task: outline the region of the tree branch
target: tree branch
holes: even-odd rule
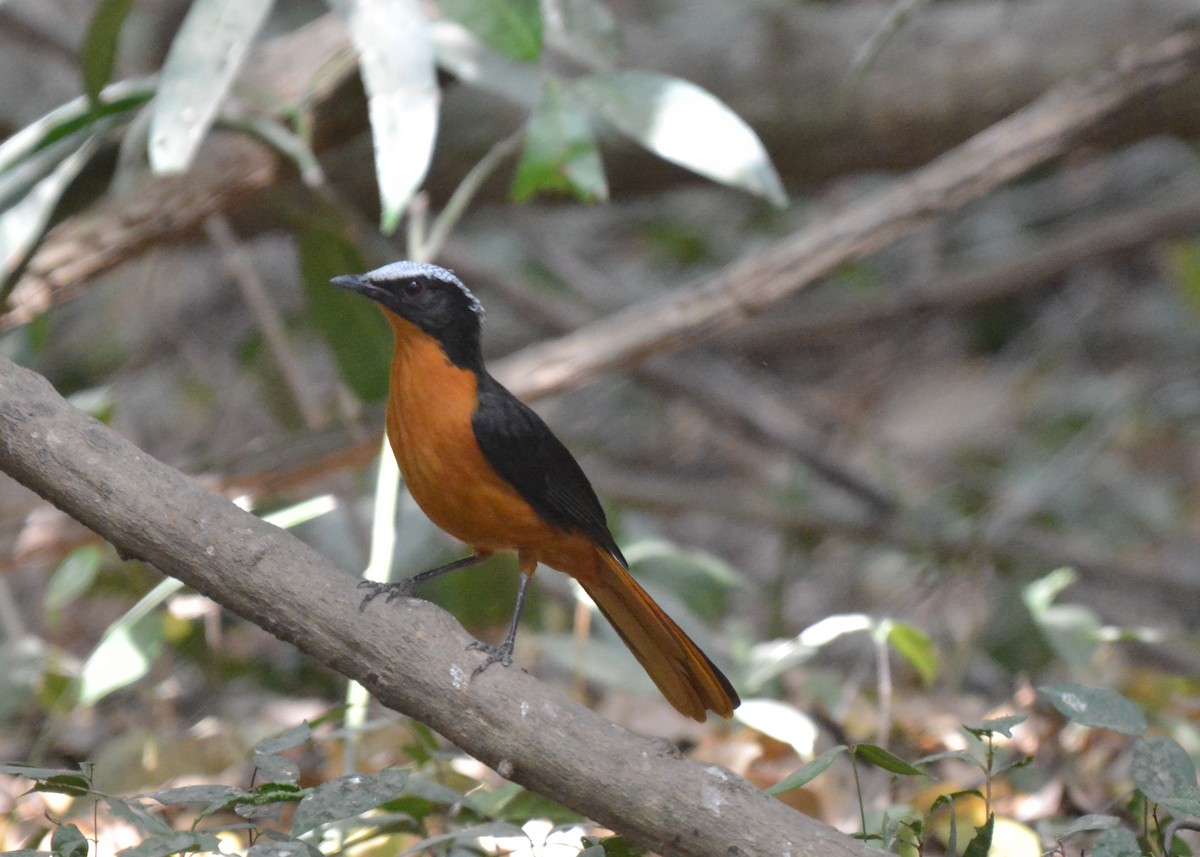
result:
[[[428,603],[408,599],[360,612],[355,579],[295,538],[214,495],[66,403],[41,376],[0,358],[0,468],[112,542],[120,554],[145,560],[349,678],[362,682],[381,703],[427,724],[507,778],[547,795],[652,849],[675,855],[777,854],[838,856],[869,855],[871,850],[780,803],[725,769],[677,757],[670,745],[628,734],[521,671],[494,668],[472,677],[483,656],[466,648],[470,638],[449,614]]]
[[[1087,82],[1060,87],[877,194],[845,207],[842,211],[764,249],[753,252],[691,287],[633,305],[569,336],[528,348],[498,365],[497,375],[518,395],[532,398],[576,388],[606,371],[631,369],[653,354],[678,350],[737,326],[742,321],[799,292],[841,267],[859,260],[1045,161],[1066,153],[1074,143],[1123,110],[1183,80],[1200,76],[1200,29],[1199,25],[1166,38]]]

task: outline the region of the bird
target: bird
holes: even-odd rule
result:
[[[454,272],[426,262],[396,261],[362,274],[335,276],[331,284],[377,302],[393,331],[394,340],[385,430],[410,496],[434,524],[472,549],[470,555],[390,584],[364,580],[363,610],[376,596],[410,597],[417,585],[434,577],[478,563],[498,552],[515,553],[521,574],[513,614],[505,639],[499,645],[471,644],[488,654],[479,671],[496,662],[509,666],[529,580],[540,563],[573,577],[598,607],[667,700],[679,712],[703,723],[709,710],[728,719],[741,700],[729,680],[635,580],[609,528],[601,503],[580,465],[540,417],[489,374],[481,354],[483,306]]]

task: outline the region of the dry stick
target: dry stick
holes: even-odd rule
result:
[[[650,848],[671,855],[786,854],[798,857],[869,855],[870,849],[792,810],[721,767],[678,758],[669,744],[633,736],[519,670],[494,668],[471,678],[483,655],[465,648],[471,639],[447,612],[412,598],[361,613],[353,577],[287,533],[221,499],[66,403],[41,376],[0,358],[0,468],[112,542],[120,554],[148,562],[346,676],[363,683],[384,705],[421,720],[507,778],[547,795]]]
[[[528,399],[579,387],[606,370],[634,367],[652,354],[677,350],[734,327],[747,318],[804,289],[840,267],[856,261],[1035,166],[1067,151],[1074,142],[1122,109],[1200,72],[1200,27],[1194,27],[1167,38],[1085,84],[1065,85],[984,131],[884,191],[849,206],[836,215],[729,266],[694,287],[631,306],[604,321],[557,340],[529,348],[503,362],[496,373],[513,392]]]

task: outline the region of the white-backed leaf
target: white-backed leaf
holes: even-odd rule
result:
[[[90,136],[80,145],[59,161],[49,174],[37,181],[21,199],[0,212],[0,283],[6,287],[37,245],[64,191],[84,167],[95,150],[98,137]],[[18,178],[10,173],[4,179]]]
[[[546,30],[545,35],[546,42],[590,67],[600,69],[610,69],[619,58],[622,48],[618,26],[611,10],[602,0],[543,0]]]
[[[516,62],[491,49],[462,24],[448,18],[431,22],[430,31],[437,63],[461,81],[501,97],[532,110],[538,106],[542,97],[542,82],[536,67],[528,63]]]
[[[188,168],[201,142],[211,126],[252,42],[270,10],[273,0],[194,0],[170,48],[161,73],[159,91],[154,103],[150,130],[149,159],[152,169],[161,174],[183,172]]]
[[[436,136],[439,96],[430,30],[419,0],[335,0],[334,5],[344,17],[359,57],[361,74],[366,89],[381,203],[381,230],[393,232],[408,204],[427,174]]]
[[[781,207],[787,205],[787,198],[780,179],[763,145],[753,130],[727,106],[709,92],[688,81],[651,72],[628,70],[585,77],[577,82],[580,95],[599,113],[621,131],[657,155],[715,181],[754,193]]]

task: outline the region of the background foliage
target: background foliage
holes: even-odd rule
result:
[[[732,724],[693,725],[674,714],[565,578],[544,571],[516,651],[519,662],[634,731],[677,739],[693,754],[737,771],[796,807],[898,853],[1188,854],[1197,842],[1170,825],[1197,819],[1197,486],[1200,482],[1198,163],[1191,106],[1170,127],[1135,122],[898,243],[684,355],[711,393],[701,401],[668,373],[611,377],[538,406],[592,475],[637,575],[729,673],[746,701]],[[216,141],[236,138],[270,150],[287,169],[168,243],[153,243],[88,277],[79,297],[2,329],[0,347],[147,450],[296,532],[356,573],[415,572],[460,550],[435,531],[374,467],[391,334],[371,306],[327,287],[328,278],[404,256],[429,257],[458,269],[487,305],[486,349],[496,357],[696,280],[864,194],[979,126],[968,108],[937,117],[937,91],[895,71],[916,54],[948,61],[932,78],[975,102],[1049,88],[1053,73],[1021,61],[977,90],[956,57],[978,14],[987,41],[1049,53],[1023,21],[1057,12],[1080,46],[1077,73],[1112,63],[1111,49],[1083,57],[1102,25],[1112,45],[1141,42],[1178,4],[1144,4],[1139,18],[1080,14],[1071,3],[603,4],[586,0],[332,3],[346,45],[326,56],[286,56],[296,84],[285,99],[254,51],[325,16],[323,3],[100,0],[81,17],[72,3],[10,2],[0,9],[0,256],[11,320],[30,303],[20,287],[58,268],[37,255],[59,230],[98,217],[136,222],[144,188],[178,181],[178,198],[200,187]],[[9,849],[144,854],[264,848],[323,854],[374,846],[392,853],[630,853],[635,847],[495,775],[416,724],[370,708],[362,694],[265,635],[103,545],[8,482],[0,486],[0,759],[0,844]],[[482,638],[502,633],[516,583],[508,559],[424,589]],[[795,108],[814,93],[845,125],[834,158],[815,139],[832,118]],[[864,120],[891,104],[884,132]]]

